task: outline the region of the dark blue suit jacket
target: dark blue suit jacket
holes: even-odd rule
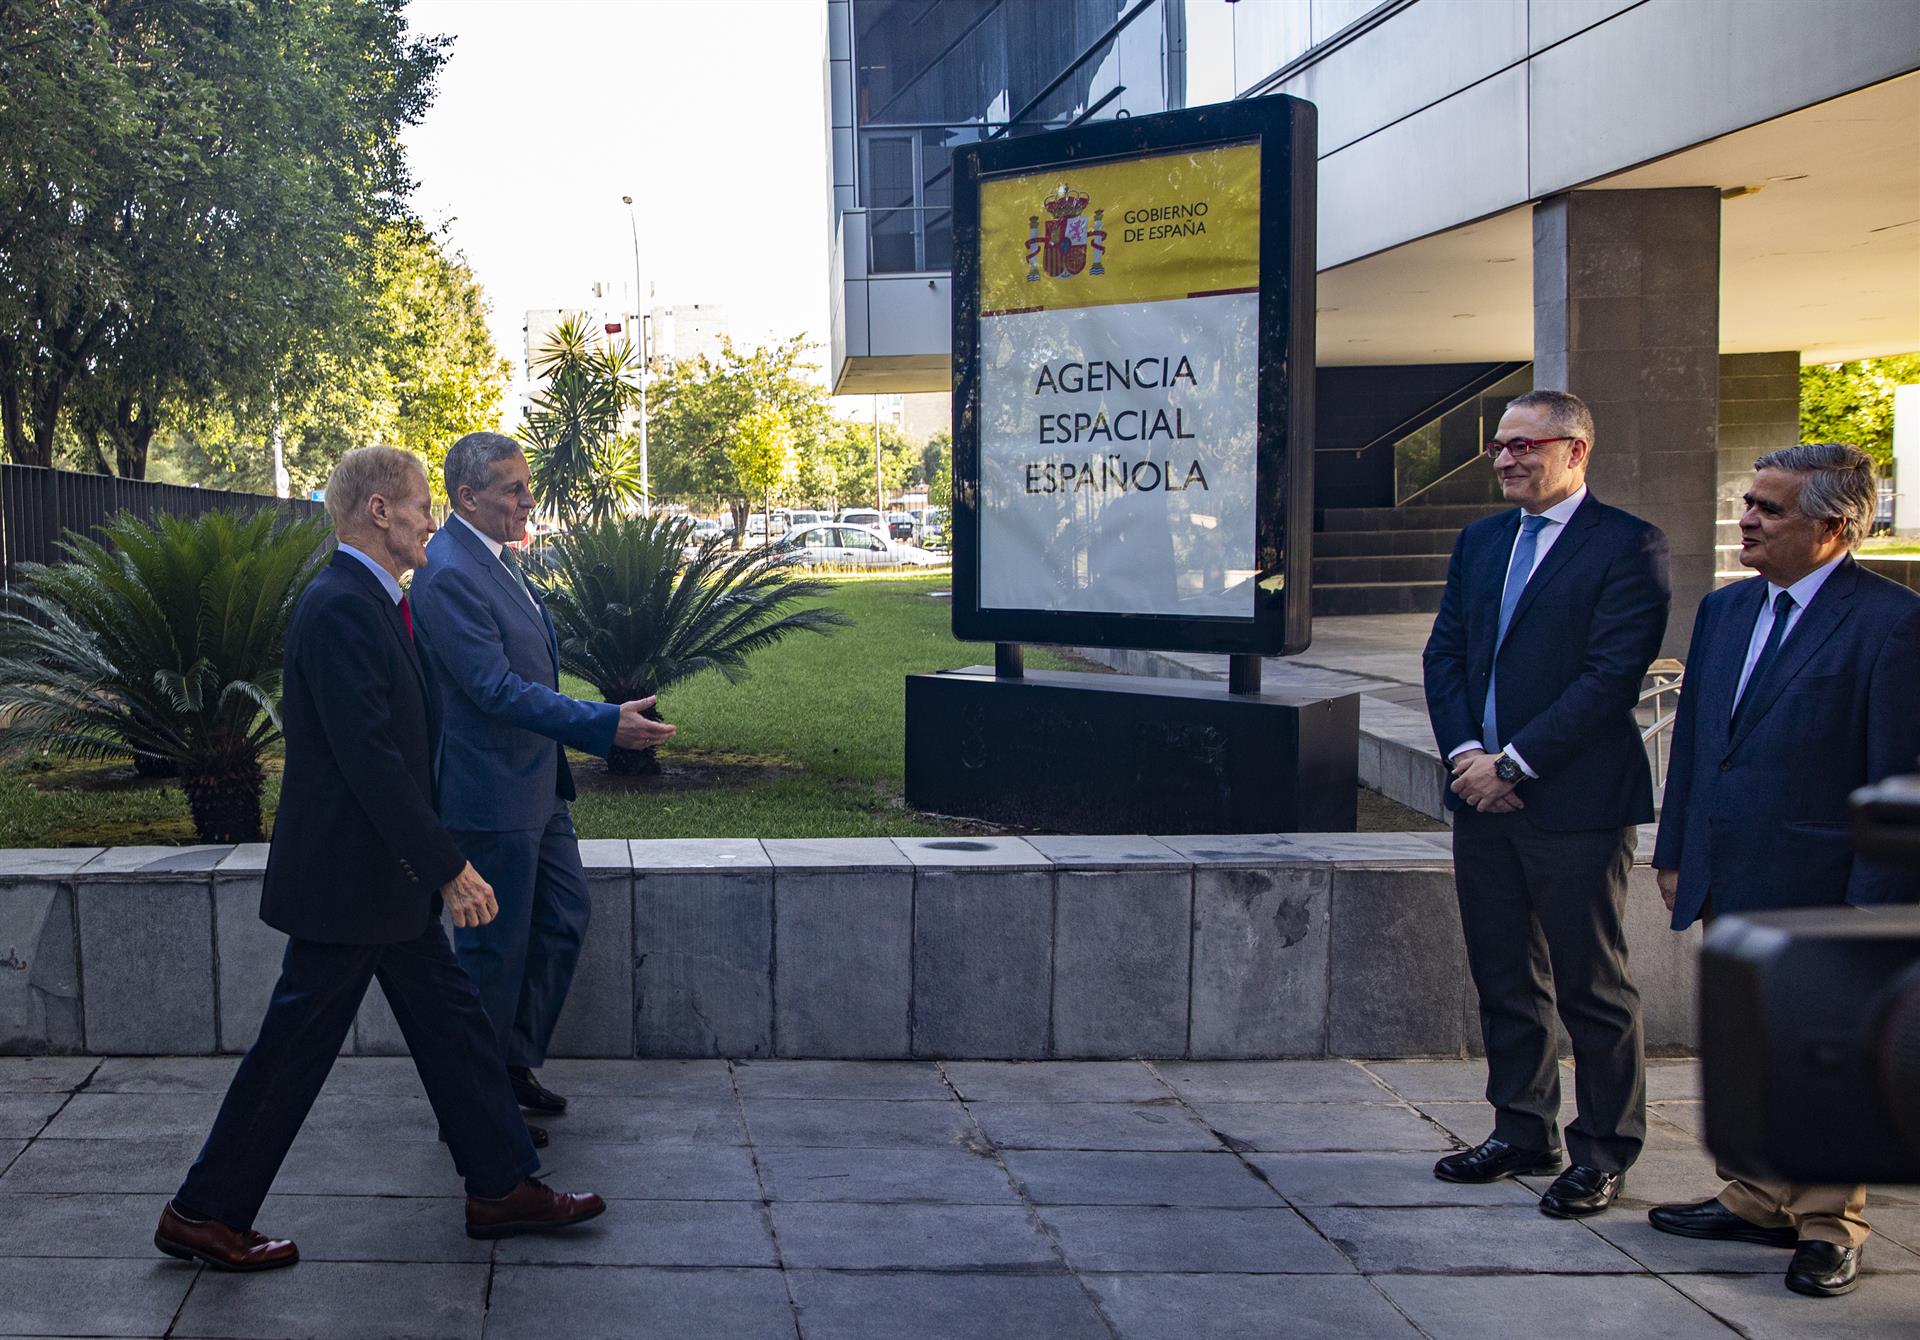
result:
[[[619,706],[578,700],[558,693],[559,655],[552,621],[537,597],[531,602],[473,529],[451,518],[427,545],[428,564],[415,578],[410,593],[414,617],[446,707],[439,810],[448,827],[457,831],[500,832],[543,829],[555,810],[556,797],[570,801],[576,793],[563,745],[603,757],[612,750]]]
[[[436,815],[433,762],[439,727],[435,686],[424,674],[399,610],[375,576],[355,557],[338,552],[299,598],[288,633],[281,710],[285,747],[285,768],[263,888],[261,916],[267,924],[293,937],[329,943],[380,944],[411,940],[422,934],[437,911],[437,891],[463,869],[466,860]]]
[[[1791,907],[1920,901],[1920,873],[1854,857],[1849,837],[1848,795],[1857,788],[1920,767],[1920,596],[1864,570],[1848,556],[1830,575],[1780,646],[1772,665],[1749,689],[1737,732],[1730,730],[1735,691],[1768,584],[1757,576],[1716,591],[1701,603],[1692,636],[1653,864],[1680,872],[1672,926],[1681,930],[1700,917],[1710,898],[1714,915]]]
[[[1551,832],[1619,828],[1653,819],[1651,776],[1633,714],[1642,680],[1664,637],[1670,601],[1667,540],[1658,527],[1600,502],[1590,491],[1525,586],[1498,654],[1496,714],[1508,741],[1482,741],[1491,749],[1510,742],[1539,777],[1521,782],[1517,791],[1533,823]],[[1516,508],[1464,528],[1452,552],[1445,592],[1424,654],[1425,688],[1431,724],[1442,755],[1483,734],[1481,715],[1493,666],[1500,602],[1522,511]],[[1461,804],[1449,790],[1444,801],[1454,810]]]

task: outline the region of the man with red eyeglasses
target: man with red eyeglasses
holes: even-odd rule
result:
[[[1667,540],[1659,529],[1594,497],[1584,483],[1596,436],[1591,411],[1580,399],[1563,391],[1537,390],[1511,401],[1486,451],[1511,510],[1466,527],[1453,549],[1443,600],[1424,654],[1426,697],[1438,746],[1451,763],[1456,887],[1471,974],[1478,992],[1495,1128],[1486,1141],[1435,1164],[1440,1179],[1471,1184],[1559,1172],[1539,1203],[1548,1216],[1578,1217],[1602,1212],[1614,1202],[1645,1138],[1644,1048],[1638,995],[1628,975],[1623,920],[1636,826],[1654,819],[1651,777],[1634,714],[1641,681],[1662,643],[1670,602]],[[1563,1172],[1555,1004],[1573,1043],[1578,1115],[1566,1130]]]

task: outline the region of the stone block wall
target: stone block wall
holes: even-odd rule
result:
[[[1448,833],[630,842],[583,843],[594,914],[585,954],[552,1052],[565,1056],[921,1058],[1188,1058],[1461,1056],[1478,1048],[1477,1025],[1453,895]],[[0,852],[0,1053],[206,1054],[242,1052],[258,1030],[286,942],[257,919],[264,846]],[[1672,935],[1645,867],[1634,871],[1628,942],[1645,1003],[1650,1050],[1691,1049],[1698,934]],[[401,1054],[405,1043],[379,990],[371,990],[345,1049],[361,1055]]]

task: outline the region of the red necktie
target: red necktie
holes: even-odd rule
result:
[[[414,639],[414,627],[407,595],[403,592],[399,602],[399,608],[405,624],[410,641]]]

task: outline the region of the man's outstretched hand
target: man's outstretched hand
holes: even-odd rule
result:
[[[444,903],[451,913],[455,927],[468,928],[484,925],[494,919],[498,911],[493,889],[469,862],[455,878],[442,887],[441,893]]]
[[[643,750],[657,745],[674,736],[677,728],[672,725],[643,715],[657,702],[657,695],[623,703],[620,707],[614,743],[616,747],[632,750]]]

